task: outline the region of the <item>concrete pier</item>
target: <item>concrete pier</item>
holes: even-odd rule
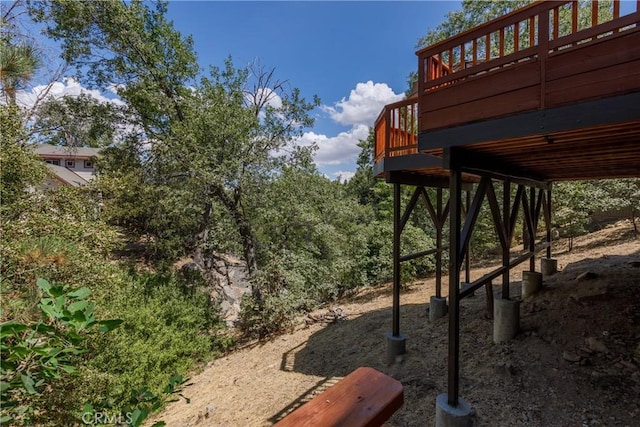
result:
[[[447,302],[446,298],[432,296],[430,299],[429,312],[429,319],[431,323],[438,319],[445,316],[448,312]]]
[[[520,301],[499,298],[494,300],[494,312],[493,335],[493,339],[494,343],[499,343],[508,341],[515,337],[519,329],[519,309]]]
[[[541,270],[543,277],[547,277],[552,275],[556,273],[557,271],[557,259],[553,258],[541,258],[540,260],[541,266]]]
[[[390,331],[386,336],[387,345],[386,356],[388,365],[395,363],[397,356],[402,355],[406,353],[406,336],[402,334],[398,336],[394,336]]]
[[[437,396],[436,403],[436,427],[469,427],[473,425],[473,418],[475,412],[469,403],[463,399],[458,398],[458,406],[449,406],[446,392]]]
[[[523,299],[535,294],[542,288],[542,273],[529,271],[523,271],[522,288],[522,297]]]

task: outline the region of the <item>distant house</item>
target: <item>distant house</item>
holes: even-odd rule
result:
[[[40,156],[46,163],[49,169],[53,172],[54,176],[46,185],[48,187],[56,187],[60,185],[66,185],[76,187],[86,185],[95,175],[96,171],[95,164],[95,160],[99,153],[99,149],[84,147],[75,147],[57,146],[46,144],[39,144],[34,147],[34,152]]]

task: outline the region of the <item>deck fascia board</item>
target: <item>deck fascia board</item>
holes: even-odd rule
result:
[[[485,142],[519,138],[536,135],[548,135],[552,133],[640,120],[640,92],[633,93],[569,105],[523,113],[515,115],[441,129],[421,132],[418,137],[418,150],[423,151],[439,148],[446,148]]]

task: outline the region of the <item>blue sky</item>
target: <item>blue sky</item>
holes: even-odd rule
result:
[[[417,69],[415,46],[418,39],[445,19],[447,13],[460,8],[460,1],[194,1],[174,0],[169,2],[168,17],[182,34],[192,36],[202,69],[207,70],[210,65],[221,66],[230,55],[238,68],[257,60],[267,69],[276,68],[276,78],[288,81],[291,86],[299,88],[303,96],[310,101],[315,94],[321,98],[322,106],[313,112],[316,122],[298,142],[304,145],[314,143],[319,147],[314,158],[320,171],[330,178],[348,178],[353,174],[359,149],[356,145],[360,139],[364,139],[384,105],[401,99],[407,87],[407,78],[410,72]],[[52,96],[75,95],[84,92],[105,100],[112,95],[87,90],[76,81],[58,76],[58,82],[47,91]],[[54,42],[41,40],[47,47],[51,62],[48,77],[52,74],[59,51]],[[25,103],[30,103],[45,90],[42,84],[24,93]]]
[[[354,171],[358,149],[355,144],[367,135],[367,129],[385,104],[396,101],[406,89],[408,73],[417,69],[415,45],[419,37],[444,20],[448,12],[460,8],[459,1],[342,1],[262,1],[170,1],[168,17],[183,35],[192,35],[200,63],[205,69],[210,65],[221,65],[230,55],[237,67],[258,60],[267,68],[275,67],[278,78],[288,80],[293,87],[298,87],[308,100],[315,94],[321,98],[323,106],[315,111],[316,124],[303,138],[304,143],[315,142],[319,147],[316,158],[319,169],[330,178],[347,177]]]

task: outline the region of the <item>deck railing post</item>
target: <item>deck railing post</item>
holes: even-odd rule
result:
[[[391,156],[390,148],[392,127],[390,109],[386,106],[384,114],[386,126],[385,125],[386,130],[385,135],[385,157]]]
[[[541,86],[540,97],[540,108],[545,108],[546,74],[546,60],[549,54],[549,10],[545,9],[538,14],[538,58],[540,65],[540,82]]]

